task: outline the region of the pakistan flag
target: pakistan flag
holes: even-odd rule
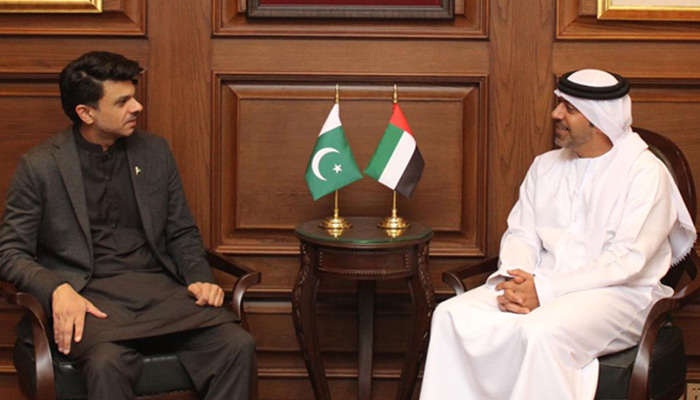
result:
[[[318,137],[312,154],[308,164],[305,177],[314,201],[334,191],[362,178],[349,146],[346,140],[339,116],[339,105],[335,104],[328,116]]]

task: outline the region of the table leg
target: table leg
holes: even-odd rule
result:
[[[359,386],[358,397],[359,400],[371,400],[372,396],[373,348],[373,338],[374,330],[373,326],[374,318],[374,309],[375,281],[370,281],[360,280],[358,283],[358,336],[359,346],[358,369],[358,382]]]
[[[396,399],[401,400],[410,400],[414,390],[419,370],[425,359],[428,344],[430,323],[435,306],[434,291],[430,279],[428,269],[428,243],[419,246],[418,252],[417,271],[409,280],[409,284],[413,305],[413,316],[412,333],[409,341]]]
[[[292,311],[296,334],[309,375],[316,400],[330,400],[330,394],[321,357],[316,322],[316,314],[315,310],[317,290],[320,283],[319,278],[315,271],[316,255],[312,247],[302,242],[300,250],[301,256],[300,270],[292,293]]]

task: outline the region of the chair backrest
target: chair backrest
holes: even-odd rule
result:
[[[673,176],[684,201],[694,221],[696,220],[697,202],[695,188],[690,167],[686,158],[676,144],[669,139],[661,135],[645,129],[633,127],[633,130],[638,133],[641,137],[649,146],[650,151],[663,161]],[[687,273],[691,279],[695,279],[697,275],[697,265],[688,257],[679,265],[670,269],[666,276],[662,280],[666,285],[671,286],[678,292],[687,282],[681,280],[683,272]]]

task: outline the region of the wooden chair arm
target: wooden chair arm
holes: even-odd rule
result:
[[[457,295],[464,293],[466,289],[463,280],[470,277],[490,272],[495,272],[498,267],[498,258],[496,257],[479,262],[475,264],[467,264],[445,272],[442,275],[442,280],[454,290]]]
[[[646,399],[648,396],[650,373],[649,367],[651,363],[652,351],[662,325],[668,320],[670,313],[677,309],[682,307],[700,294],[700,274],[695,274],[692,280],[680,290],[674,293],[671,297],[660,300],[653,305],[646,319],[639,344],[638,351],[633,368],[628,390],[628,398],[637,399]],[[687,263],[687,262],[694,263],[696,272],[699,265],[697,255],[693,252],[682,262]],[[679,265],[673,268],[680,268],[683,266]]]
[[[207,249],[206,251],[208,264],[213,268],[237,277],[237,281],[233,287],[231,305],[232,309],[240,319],[243,327],[248,330],[247,319],[243,310],[243,297],[249,288],[261,282],[261,273],[253,270],[237,262],[231,258],[220,253]]]
[[[45,312],[39,301],[35,297],[28,293],[22,292],[18,292],[12,283],[1,282],[0,290],[8,303],[22,307],[27,312],[29,316],[36,362],[36,398],[55,398],[55,391],[53,363],[49,339],[54,335],[49,335],[49,330],[48,320]]]
[[[628,388],[628,398],[633,399],[645,399],[650,398],[648,394],[652,351],[661,327],[668,319],[670,312],[676,309],[678,304],[677,300],[673,298],[662,299],[655,303],[647,317],[642,332]]]

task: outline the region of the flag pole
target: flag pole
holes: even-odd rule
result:
[[[398,216],[396,202],[396,192],[394,189],[393,192],[392,212],[391,216],[385,218],[382,222],[378,224],[378,227],[386,230],[386,233],[393,238],[401,235],[404,229],[408,228],[410,225],[407,220],[403,219],[402,217]],[[393,97],[393,104],[398,104],[398,90],[396,84],[394,84]]]
[[[337,238],[342,234],[343,230],[351,227],[352,225],[344,218],[339,215],[339,192],[336,188],[334,198],[334,209],[333,216],[325,218],[319,225],[323,228],[328,229],[329,233],[333,236]],[[335,104],[339,104],[339,86],[340,85],[336,84],[335,91]]]

